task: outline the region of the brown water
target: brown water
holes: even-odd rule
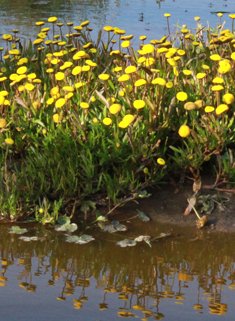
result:
[[[120,317],[129,317],[134,320],[138,318],[142,320],[159,320],[163,318],[167,320],[217,320],[219,315],[223,315],[223,320],[233,320],[235,309],[235,250],[234,246],[235,234],[220,234],[205,230],[188,229],[156,224],[152,222],[145,223],[133,220],[128,225],[130,232],[120,232],[116,235],[89,229],[84,232],[94,235],[96,240],[83,245],[71,243],[66,243],[64,233],[55,232],[53,228],[47,229],[40,225],[22,226],[28,228],[29,232],[23,235],[38,236],[40,241],[25,242],[19,239],[19,235],[8,233],[9,225],[5,224],[0,225],[0,237],[1,265],[0,281],[1,315],[1,320],[87,320],[91,321],[106,320],[116,320]],[[138,243],[135,247],[123,248],[117,247],[116,242],[128,236],[138,236],[143,229],[149,234],[156,237],[161,231],[172,235],[152,243],[152,248],[144,243]]]

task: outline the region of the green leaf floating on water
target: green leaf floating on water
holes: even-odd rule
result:
[[[145,213],[140,211],[137,209],[138,215],[141,220],[146,222],[150,221],[150,219]]]
[[[19,234],[23,234],[27,232],[28,232],[28,230],[24,228],[20,228],[19,226],[14,226],[9,229],[9,233]]]
[[[59,232],[69,232],[71,233],[77,230],[78,227],[76,223],[70,223],[70,218],[66,216],[62,216],[58,218],[58,223],[60,223],[55,226],[55,230]]]
[[[106,231],[110,233],[113,233],[119,231],[126,231],[127,229],[128,228],[124,225],[119,223],[119,221],[112,221],[110,225],[106,225],[104,229],[104,231]]]
[[[125,239],[123,240],[116,243],[116,244],[120,246],[121,247],[135,246],[137,244],[135,240],[129,239]]]
[[[34,241],[38,241],[38,237],[34,236],[32,237],[28,237],[22,236],[18,238],[26,242]]]
[[[86,234],[84,234],[81,236],[80,237],[75,235],[67,237],[66,242],[80,244],[84,244],[89,242],[95,239],[91,236]]]

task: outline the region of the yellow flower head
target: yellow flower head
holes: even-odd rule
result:
[[[137,70],[138,69],[134,66],[127,66],[129,67],[125,68],[125,73],[128,74],[135,73]]]
[[[75,76],[81,73],[82,69],[81,66],[76,66],[74,69],[73,67],[72,74]]]
[[[157,161],[158,164],[163,166],[164,164],[165,166],[165,160],[162,158],[158,158]]]
[[[0,118],[0,128],[2,128],[6,127],[7,122],[6,121],[4,118]]]
[[[126,48],[130,46],[130,41],[128,40],[124,41],[123,41],[121,45],[123,48]]]
[[[98,78],[101,80],[105,81],[109,79],[110,77],[110,75],[106,74],[100,74],[99,76],[98,74]]]
[[[168,82],[167,84],[166,82],[166,87],[169,89],[173,87],[174,86],[173,82]]]
[[[211,81],[215,84],[223,84],[224,82],[223,78],[219,77],[216,77]]]
[[[57,17],[50,17],[49,19],[48,17],[48,22],[52,22],[53,23],[57,21]]]
[[[203,79],[206,75],[206,73],[199,73],[196,75],[197,79]]]
[[[188,76],[192,74],[192,71],[190,70],[183,70],[184,75]]]
[[[58,81],[60,81],[64,79],[65,78],[65,74],[62,72],[57,72],[55,75],[55,79]]]
[[[190,128],[186,125],[182,125],[179,129],[178,134],[182,137],[184,138],[190,135]]]
[[[145,44],[147,45],[144,45],[142,49],[144,53],[145,54],[149,54],[153,52],[155,50],[154,46],[150,44]]]
[[[23,67],[19,67],[16,72],[17,72],[18,75],[21,75],[26,73],[27,71],[27,67],[25,66],[21,66]]]
[[[223,101],[228,105],[233,103],[234,101],[234,95],[230,93],[228,93],[223,96]]]
[[[224,112],[229,109],[227,105],[226,104],[223,104],[219,105],[216,109],[216,114],[219,115],[223,113]]]
[[[50,95],[53,96],[57,95],[59,92],[59,87],[53,87],[50,91]]]
[[[53,120],[55,123],[59,123],[60,121],[60,117],[58,113],[57,113],[53,115]]]
[[[196,21],[199,21],[200,19],[200,17],[196,16],[198,17],[194,17],[195,22]]]
[[[146,84],[147,83],[145,79],[141,79],[137,80],[134,84],[135,87],[138,87]]]
[[[135,100],[133,103],[134,108],[139,109],[141,109],[145,107],[145,101],[141,100]]]
[[[118,78],[119,83],[120,82],[124,82],[129,80],[130,78],[131,77],[127,74],[124,74]]]
[[[214,54],[210,56],[210,59],[214,61],[220,61],[222,58],[221,59],[220,55],[216,54]]]
[[[13,145],[14,144],[14,140],[13,140],[10,138],[6,138],[5,141],[6,144],[9,145]]]
[[[63,98],[60,98],[56,101],[55,106],[58,108],[60,108],[64,106],[66,102],[67,101]]]
[[[25,88],[27,91],[31,91],[36,87],[32,84],[28,83],[26,85],[25,83]]]
[[[160,78],[154,78],[156,79],[152,80],[152,84],[156,85],[155,84],[162,86],[165,86],[166,85],[166,81],[162,78],[158,77]]]
[[[210,113],[214,111],[216,109],[212,106],[206,106],[205,108],[205,112],[208,113]]]
[[[213,86],[212,87],[212,91],[220,91],[224,89],[225,88],[221,85],[215,85]]]
[[[170,17],[172,15],[168,13],[165,13],[164,16],[166,17]]]
[[[80,105],[81,108],[84,109],[88,109],[89,108],[89,104],[85,102],[81,102]]]
[[[107,126],[111,125],[112,123],[112,119],[108,117],[107,117],[103,119],[103,124]]]
[[[178,92],[176,96],[176,97],[179,101],[183,101],[187,100],[188,96],[187,93],[183,92]]]
[[[219,67],[218,72],[222,74],[224,74],[230,71],[231,71],[232,68],[230,63],[228,61],[224,60],[219,62]]]
[[[109,110],[111,114],[117,114],[121,109],[121,105],[119,104],[114,104],[110,106]]]

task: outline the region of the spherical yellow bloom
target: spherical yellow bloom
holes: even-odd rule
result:
[[[224,74],[230,71],[231,71],[232,68],[230,62],[229,62],[225,60],[219,62],[219,66],[220,66],[218,70],[219,73]]]
[[[114,70],[116,72],[120,72],[122,69],[122,67],[115,67]]]
[[[57,21],[57,17],[50,17],[49,19],[48,17],[48,22],[52,22],[53,23]]]
[[[170,17],[172,15],[168,13],[165,13],[164,16],[166,17]]]
[[[129,122],[129,124],[134,121],[135,118],[136,117],[130,114],[127,114],[129,115],[125,115],[123,118],[124,123],[125,122]]]
[[[121,105],[119,104],[114,104],[110,106],[109,110],[111,114],[117,114],[121,109]]]
[[[81,73],[82,69],[81,66],[76,66],[74,69],[73,67],[72,74],[75,76]]]
[[[25,86],[21,85],[18,87],[19,92],[22,92],[25,88]]]
[[[178,51],[177,49],[177,54],[181,56],[185,55],[185,51],[180,49]]]
[[[112,123],[112,119],[108,117],[107,117],[103,119],[103,124],[107,126],[111,125]]]
[[[161,158],[158,158],[157,161],[158,164],[161,165],[165,165],[165,160]]]
[[[42,21],[38,21],[40,22],[36,22],[35,25],[40,26],[44,25],[46,23]]]
[[[70,86],[64,86],[62,89],[62,90],[70,92],[73,92],[74,90],[74,88]]]
[[[5,100],[4,103],[5,106],[10,106],[10,104],[9,100]]]
[[[53,87],[50,91],[50,95],[53,96],[57,95],[59,92],[59,87]]]
[[[178,92],[176,96],[176,97],[179,101],[183,101],[187,100],[188,96],[187,93],[183,92]]]
[[[164,47],[157,49],[157,51],[159,54],[162,53],[168,52],[168,49]]]
[[[57,72],[55,75],[55,79],[58,81],[60,81],[64,79],[65,78],[65,74],[62,72]]]
[[[60,117],[58,113],[57,113],[53,115],[53,120],[55,123],[59,123],[60,121]]]
[[[213,86],[212,87],[212,91],[220,91],[224,89],[225,88],[221,85],[215,85]]]
[[[142,63],[146,61],[146,58],[145,57],[141,57],[138,59],[138,63]]]
[[[100,74],[99,76],[98,74],[98,78],[101,80],[105,81],[109,79],[110,77],[110,75],[106,74]]]
[[[206,73],[199,73],[196,75],[197,79],[203,79],[206,75]]]
[[[55,106],[58,108],[60,108],[64,106],[66,102],[67,101],[63,98],[60,98],[56,101]]]
[[[27,83],[25,85],[25,89],[28,91],[32,91],[35,87],[33,84]]]
[[[4,118],[0,118],[0,128],[2,128],[6,127],[7,122],[6,121]]]
[[[152,80],[152,84],[156,85],[155,84],[162,86],[165,86],[166,85],[166,81],[162,78],[158,77],[160,78],[154,78],[156,79]]]
[[[138,38],[143,41],[144,40],[147,38],[145,35],[143,35]]]
[[[98,121],[98,119],[97,118],[93,118],[92,122],[93,120],[93,123],[97,123]]]
[[[166,58],[171,58],[177,51],[178,50],[174,48],[170,48],[166,54],[166,56],[165,54]]]
[[[60,61],[60,59],[56,58],[55,58],[50,61],[53,65],[57,65]]]
[[[145,79],[141,79],[137,80],[134,84],[135,87],[138,87],[146,84],[147,83]]]
[[[234,51],[231,55],[231,59],[235,60],[235,53]]]
[[[141,109],[145,107],[145,101],[141,100],[135,100],[133,103],[134,108],[139,109]]]
[[[167,61],[171,66],[176,67],[177,65],[177,63],[174,59],[170,58],[168,59],[167,60]]]
[[[149,44],[145,44],[147,45],[144,45],[142,49],[144,52],[144,54],[148,54],[152,53],[155,49],[153,45]]]
[[[86,66],[82,66],[82,71],[85,72],[89,71],[91,67],[88,65],[84,65]]]
[[[183,70],[184,75],[188,76],[192,74],[192,71],[190,70]]]
[[[155,63],[155,59],[150,57],[151,58],[147,58],[144,63],[145,66],[147,67],[153,65]]]
[[[216,109],[212,106],[206,106],[205,108],[205,112],[208,113],[210,113],[214,111]]]
[[[216,114],[219,115],[223,113],[224,112],[230,108],[225,104],[223,104],[219,105],[216,109]]]
[[[54,98],[49,98],[46,103],[48,104],[46,105],[50,105],[54,103]]]
[[[127,74],[124,74],[118,78],[119,83],[120,82],[124,82],[129,80],[130,78],[131,77]]]
[[[96,99],[93,95],[90,100],[92,101],[90,102],[95,102],[96,100]]]
[[[88,20],[81,23],[82,28],[83,27],[84,27],[88,25],[89,25],[90,21]]]
[[[61,67],[60,65],[60,70],[64,70],[72,66],[74,64],[71,62],[67,62],[69,61],[65,62]]]
[[[214,61],[220,61],[222,58],[221,59],[220,55],[216,54],[214,54],[210,56],[210,59]]]
[[[9,50],[9,54],[14,55],[20,55],[20,51],[17,49],[12,49],[14,50]]]
[[[219,77],[215,77],[212,81],[214,84],[220,84],[224,83],[224,82],[223,78]]]
[[[37,79],[33,79],[33,83],[41,83],[42,81],[40,79],[36,78]]]
[[[223,96],[223,100],[227,105],[228,103],[228,105],[233,103],[234,101],[234,95],[230,93],[228,93]]]
[[[5,97],[1,95],[0,96],[0,105],[4,104],[5,100]]]
[[[179,129],[178,133],[181,137],[185,138],[183,137],[186,137],[190,135],[190,128],[186,125],[182,125]]]
[[[0,91],[0,95],[5,97],[6,96],[10,93],[7,92],[9,91],[4,90]]]
[[[203,64],[202,67],[204,70],[209,70],[211,68],[207,65]]]
[[[81,87],[85,86],[85,83],[81,82],[76,83],[74,84],[76,89],[80,88]]]
[[[218,13],[217,15],[218,17],[222,17],[223,15],[223,13]]]
[[[123,42],[122,42],[121,46],[124,48],[126,48],[130,46],[130,42],[131,41],[127,40]]]
[[[23,67],[19,67],[16,72],[17,72],[18,75],[21,75],[26,73],[27,71],[27,67],[25,66],[21,66]]]
[[[119,96],[124,97],[125,93],[126,92],[122,90],[118,92],[118,94]]]
[[[114,28],[110,26],[106,26],[102,28],[104,29],[103,30],[107,31],[108,32],[115,30],[114,29]]]
[[[6,144],[9,145],[13,145],[14,144],[14,140],[13,140],[10,138],[6,138],[5,141]]]
[[[74,95],[74,94],[75,93],[69,92],[63,97],[67,100],[71,99]]]
[[[174,83],[173,85],[173,82],[168,82],[167,84],[166,82],[166,87],[169,89],[173,87]]]
[[[89,108],[89,104],[85,102],[81,102],[80,105],[80,106],[82,109],[86,109]]]
[[[138,69],[134,66],[127,66],[129,67],[125,68],[125,72],[126,74],[130,74],[136,72],[137,70]]]
[[[199,21],[200,19],[200,17],[196,16],[198,17],[194,17],[195,22],[196,21]]]
[[[87,62],[85,63],[91,67],[95,67],[98,65],[96,63],[91,60],[87,60],[84,62]]]
[[[122,128],[126,128],[131,124],[127,121],[121,121],[118,125],[118,127]]]
[[[235,19],[235,14],[231,14],[228,16],[232,19]]]

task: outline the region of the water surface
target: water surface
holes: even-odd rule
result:
[[[235,288],[235,251],[234,246],[235,234],[215,234],[208,230],[197,230],[193,229],[186,231],[177,227],[153,225],[150,221],[145,227],[145,233],[157,236],[160,232],[173,233],[169,237],[153,242],[151,247],[144,243],[138,243],[136,247],[121,248],[116,245],[117,241],[124,238],[138,235],[143,229],[143,222],[135,224],[134,220],[128,225],[130,232],[123,232],[116,235],[92,230],[95,240],[87,244],[82,245],[64,242],[66,237],[63,233],[55,232],[53,228],[47,229],[39,225],[29,227],[28,235],[36,235],[40,237],[40,241],[28,242],[21,241],[18,235],[8,233],[9,225],[0,225],[1,274],[0,272],[1,316],[3,320],[71,320],[87,320],[91,321],[106,320],[117,320],[121,317],[128,317],[133,320],[161,320],[217,320],[219,315],[223,315],[223,320],[232,320],[235,312],[234,298]]]

